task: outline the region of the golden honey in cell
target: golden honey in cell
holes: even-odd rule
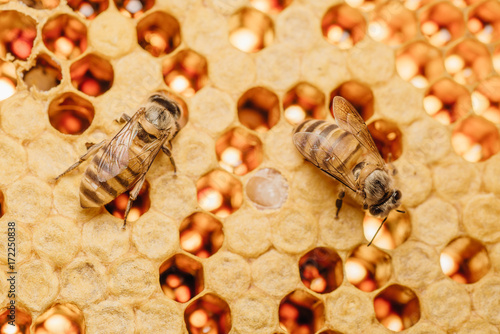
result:
[[[181,114],[180,108],[177,104],[162,93],[158,92],[150,96],[145,104],[131,117],[125,114],[120,118],[120,122],[126,122],[123,128],[110,140],[104,140],[99,143],[89,146],[87,153],[80,157],[79,161],[74,164],[56,178],[56,180],[80,165],[84,161],[90,157],[94,156],[82,179],[80,187],[80,203],[83,208],[98,207],[105,205],[127,190],[132,188],[124,217],[124,227],[133,201],[135,200],[145,180],[146,174],[160,149],[169,157],[175,172],[176,168],[171,152],[171,141],[179,131],[178,121]]]
[[[333,98],[333,112],[337,125],[323,120],[307,120],[298,125],[293,132],[293,142],[301,154],[310,162],[327,174],[340,182],[346,187],[355,193],[357,197],[362,199],[364,209],[368,209],[371,215],[387,219],[390,211],[400,206],[402,194],[399,190],[395,189],[392,175],[395,171],[393,167],[388,166],[382,158],[363,120],[350,103],[339,95]],[[345,193],[342,189],[336,203],[337,209],[336,218],[340,210]]]

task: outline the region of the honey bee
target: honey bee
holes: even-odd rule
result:
[[[87,144],[88,151],[74,164],[56,178],[56,181],[61,177],[74,169],[90,157],[94,156],[90,164],[86,169],[80,185],[80,203],[83,208],[98,207],[105,205],[124,192],[132,188],[124,216],[124,223],[123,228],[125,228],[128,214],[132,203],[136,198],[145,180],[145,176],[160,149],[169,157],[176,174],[176,166],[171,153],[171,141],[179,131],[178,121],[181,114],[179,106],[164,94],[159,92],[150,96],[145,104],[131,117],[126,114],[122,115],[118,122],[127,124],[110,140],[104,140],[96,144]]]
[[[363,208],[368,210],[371,215],[384,219],[376,234],[385,222],[390,211],[400,206],[402,193],[394,187],[393,175],[396,169],[389,167],[381,157],[364,121],[350,103],[339,95],[333,98],[333,113],[337,124],[321,120],[307,120],[298,125],[293,131],[293,142],[300,153],[309,161],[325,173],[339,181],[347,188],[354,192],[363,202]],[[338,217],[345,191],[341,189],[336,202],[336,219]],[[375,235],[368,245],[372,243]],[[405,211],[395,210],[403,213]]]

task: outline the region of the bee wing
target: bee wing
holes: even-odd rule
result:
[[[336,179],[355,192],[357,192],[357,186],[352,173],[334,152],[335,148],[334,144],[330,143],[328,139],[316,133],[308,132],[298,132],[293,135],[293,140],[295,145],[301,154],[309,161],[324,172]]]
[[[364,121],[352,105],[345,99],[339,96],[335,96],[333,103],[333,113],[338,126],[345,131],[351,133],[375,160],[377,164],[383,166],[385,163],[380,154]]]

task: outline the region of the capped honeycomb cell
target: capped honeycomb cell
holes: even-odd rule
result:
[[[301,290],[297,290],[287,295],[283,300],[282,298],[279,309],[279,315],[280,327],[284,329],[289,333],[293,334],[308,333],[312,333],[316,332],[324,326],[325,320],[323,302],[309,293]]]
[[[378,150],[385,161],[395,161],[401,156],[402,152],[402,134],[400,130],[397,125],[391,122],[383,120],[376,120],[368,125],[368,129],[376,145]]]
[[[162,70],[165,83],[175,92],[187,97],[193,96],[196,92],[205,86],[208,80],[207,71],[207,62],[205,58],[199,54],[191,50],[182,50],[172,57],[168,57],[163,61]]]
[[[449,2],[439,2],[429,7],[423,12],[420,15],[420,28],[422,33],[432,45],[439,47],[444,46],[453,41],[463,36],[465,32],[465,23],[461,10],[454,6]]]
[[[35,66],[24,72],[23,79],[29,88],[34,87],[40,91],[47,91],[55,87],[61,83],[62,77],[61,68],[59,64],[52,59],[46,54],[40,54],[37,58]]]
[[[396,333],[409,328],[416,324],[420,319],[420,304],[418,298],[412,290],[406,287],[397,284],[393,284],[385,289],[376,296],[373,303],[374,303],[375,314],[378,321],[387,328]]]
[[[35,330],[35,334],[59,333],[70,334],[79,334],[85,332],[85,326],[83,313],[75,306],[71,304],[56,304],[36,319],[34,326]]]
[[[261,140],[256,136],[243,128],[237,127],[223,134],[217,141],[215,147],[217,158],[221,167],[224,169],[237,175],[244,175],[259,166],[262,161],[263,156]]]
[[[239,99],[237,105],[239,121],[246,127],[259,132],[266,132],[278,123],[280,115],[279,100],[275,93],[263,87],[254,87],[243,94]]]
[[[365,37],[366,23],[362,14],[356,9],[344,4],[341,4],[330,8],[324,15],[321,22],[321,26],[323,35],[328,42],[342,49],[348,49],[360,41]]]
[[[272,14],[277,14],[287,7],[292,3],[292,0],[250,0],[251,5],[255,8],[265,13]]]
[[[346,261],[345,268],[347,280],[359,289],[366,292],[371,292],[385,285],[391,277],[392,269],[391,259],[388,254],[372,246],[360,245],[355,249]]]
[[[32,321],[32,319],[29,313],[21,309],[14,307],[14,309],[4,308],[0,314],[0,333],[5,334],[29,334]],[[15,317],[15,322],[13,327],[9,322],[13,320],[8,316]]]
[[[407,240],[411,232],[411,225],[408,213],[401,213],[394,210],[390,212],[390,213],[386,221],[378,233],[373,241],[373,244],[384,249],[393,249],[400,245]],[[363,223],[364,232],[366,240],[371,240],[382,223],[382,219],[373,217],[366,213]]]
[[[149,210],[151,203],[149,196],[149,184],[146,180],[140,190],[136,198],[133,202],[126,221],[136,221],[141,216]],[[131,189],[121,194],[112,201],[105,205],[106,210],[112,215],[121,219],[125,219],[124,218],[125,211],[129,200],[129,196],[132,189]]]
[[[452,76],[454,80],[463,85],[476,83],[486,78],[492,70],[490,55],[485,45],[473,39],[467,39],[462,41],[446,52],[445,61],[445,67],[448,73]]]
[[[281,208],[286,201],[288,197],[289,186],[287,181],[280,172],[272,168],[264,168],[257,171],[248,181],[245,188],[247,196],[255,207],[259,210],[275,210]]]
[[[90,102],[76,94],[72,93],[65,93],[51,101],[48,109],[48,113],[50,124],[56,129],[62,133],[76,135],[81,134],[89,127],[93,120],[95,111],[93,106]]]
[[[17,80],[16,70],[15,65],[11,63],[0,59],[0,102],[10,97],[16,92]]]
[[[462,118],[471,110],[472,106],[471,97],[467,89],[449,78],[443,78],[432,85],[427,92],[423,102],[424,108],[428,114],[441,123],[445,125],[453,123]]]
[[[77,17],[67,14],[63,14],[52,18],[46,23],[42,29],[42,39],[46,47],[59,58],[64,59],[74,59],[81,55],[87,48],[87,28]]]
[[[179,23],[176,18],[169,14],[164,12],[159,11],[147,15],[141,19],[137,25],[137,36],[139,45],[153,56],[158,57],[170,53],[176,49],[181,42],[180,27]]]
[[[500,136],[497,127],[492,123],[480,116],[470,116],[459,123],[454,129],[451,142],[455,151],[466,160],[472,162],[484,161],[488,159],[499,151],[500,151]]]
[[[204,282],[202,264],[192,258],[183,254],[177,254],[163,263],[160,267],[160,283],[162,290],[166,296],[180,303],[184,303],[190,300],[200,293],[204,288]]]
[[[95,18],[99,14],[107,9],[109,5],[109,0],[67,0],[68,5],[76,12],[83,17],[90,20]]]
[[[37,35],[35,19],[16,11],[6,10],[0,12],[0,57],[6,59],[7,54],[11,55],[16,59],[25,60],[30,56],[33,45],[33,42]]]
[[[122,15],[129,17],[137,18],[144,14],[148,10],[152,8],[155,2],[154,0],[114,0],[115,5]]]
[[[368,25],[368,34],[375,40],[391,46],[400,45],[413,39],[416,35],[418,30],[417,25],[417,20],[414,13],[406,8],[404,6],[401,2],[395,1],[390,1],[377,8],[373,15],[375,15]]]
[[[303,284],[308,288],[318,293],[328,293],[334,290],[341,285],[343,280],[342,261],[338,253],[331,249],[320,247],[312,250],[299,259],[299,270]]]
[[[494,123],[500,124],[500,77],[496,76],[495,77],[491,77],[481,82],[475,89],[471,95],[472,101],[472,106],[473,110],[476,114],[481,116]]]
[[[224,236],[222,229],[222,225],[218,219],[204,212],[196,212],[183,220],[179,229],[180,237],[180,245],[183,250],[201,258],[207,258],[217,252],[223,244]]]
[[[477,39],[483,43],[489,43],[498,42],[500,39],[500,4],[494,0],[489,0],[482,3],[469,12],[469,15],[467,23],[468,30],[475,35]]]
[[[19,0],[21,1],[28,6],[35,9],[53,9],[57,7],[61,1],[57,0]]]
[[[274,39],[274,29],[272,21],[266,14],[253,8],[243,8],[231,16],[229,20],[229,42],[236,48],[244,52],[252,53],[257,52],[270,45]]]
[[[460,237],[450,242],[441,252],[440,259],[441,268],[445,274],[454,280],[460,283],[475,283],[488,273],[491,267],[489,256],[483,244],[477,240],[469,237]]]
[[[199,206],[207,211],[211,212],[220,217],[226,217],[240,208],[243,200],[242,187],[240,181],[230,174],[221,170],[215,170],[210,172],[199,179],[196,185],[197,189],[197,197]]]
[[[290,89],[285,95],[283,99],[284,118],[292,125],[297,125],[306,119],[323,119],[326,117],[325,100],[324,94],[315,86],[306,82],[302,82]]]
[[[369,86],[363,84],[356,81],[349,81],[342,84],[330,93],[330,103],[329,105],[331,112],[333,107],[333,98],[336,96],[341,96],[348,100],[358,112],[365,121],[365,122],[373,115],[374,111],[374,99],[372,91]]]
[[[184,318],[189,334],[200,334],[209,333],[226,334],[230,332],[232,325],[230,310],[228,304],[222,299],[212,294],[206,294],[189,305],[185,311]]]
[[[84,93],[90,96],[98,96],[103,94],[111,88],[114,76],[114,71],[110,62],[94,54],[90,54],[73,63],[70,68],[71,82],[74,87]]]

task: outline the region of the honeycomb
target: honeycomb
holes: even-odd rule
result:
[[[0,160],[1,284],[0,333],[294,333],[478,333],[500,333],[500,83],[500,3],[496,0],[348,0],[343,1],[269,0],[0,0]],[[366,246],[381,221],[366,214],[348,193],[337,220],[334,205],[340,185],[303,160],[291,142],[292,127],[308,117],[333,121],[330,107],[335,95],[346,97],[364,118],[383,158],[394,162],[406,214],[393,212],[370,248]],[[81,209],[79,202],[79,183],[85,164],[56,182],[52,180],[85,153],[85,144],[106,139],[121,127],[113,121],[125,113],[131,115],[151,92],[163,90],[182,106],[181,131],[172,143],[178,170],[176,177],[167,156],[159,154],[131,211],[126,231],[121,229],[127,193],[102,208]],[[16,224],[16,326],[8,324],[10,297],[7,241],[9,221]]]

